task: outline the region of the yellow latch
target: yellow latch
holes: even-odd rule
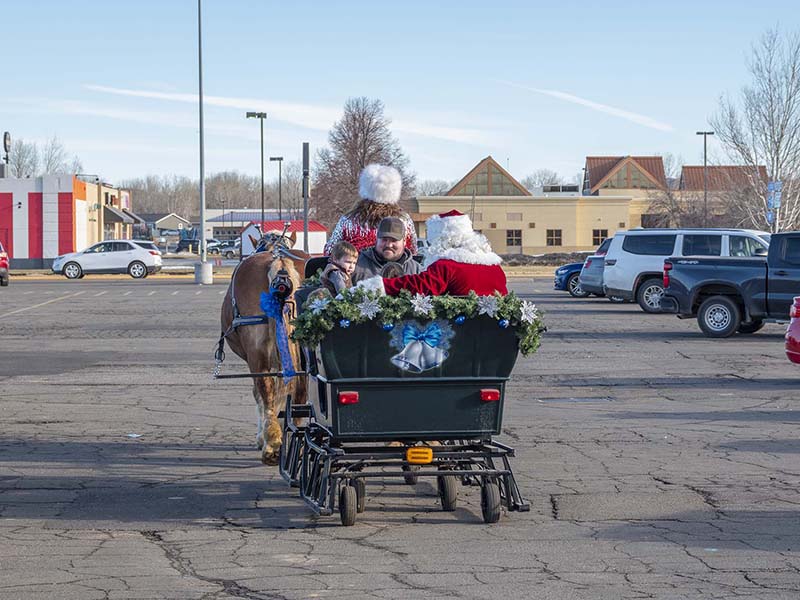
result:
[[[432,462],[433,458],[433,451],[431,447],[418,446],[407,448],[406,455],[406,461],[412,464],[428,464]]]

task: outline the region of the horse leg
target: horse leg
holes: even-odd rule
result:
[[[276,388],[279,387],[272,378],[266,378],[260,380],[262,384],[263,417],[262,421],[264,445],[261,449],[261,459],[264,464],[273,465],[278,464],[280,449],[282,441],[282,428],[277,417],[276,403],[275,400]]]

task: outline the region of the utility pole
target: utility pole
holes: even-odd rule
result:
[[[264,121],[267,117],[267,113],[263,112],[246,112],[246,118],[258,118],[260,121],[260,140],[261,148],[260,153],[261,161],[261,221],[262,227],[265,220],[264,181],[264,135],[263,131]]]
[[[707,137],[710,135],[714,135],[714,131],[697,131],[696,135],[702,135],[704,139],[704,151],[703,174],[704,207],[703,227],[708,227],[708,212],[707,193],[708,189],[707,174]]]
[[[278,202],[279,220],[283,221],[282,216],[282,166],[283,156],[277,157],[270,157],[269,161],[273,162],[277,161],[279,168],[279,195]]]
[[[202,0],[198,0],[198,74],[199,118],[199,166],[200,222],[200,262],[195,271],[195,282],[202,284],[213,284],[213,272],[212,267],[207,261],[207,251],[205,237],[205,229],[206,225],[205,210],[204,152],[204,130],[203,107],[203,81],[202,58],[202,9],[201,4]]]
[[[304,212],[304,252],[309,253],[308,236],[308,214],[309,192],[309,174],[310,170],[309,163],[309,142],[304,142],[302,146],[302,165],[303,173],[302,188]]]

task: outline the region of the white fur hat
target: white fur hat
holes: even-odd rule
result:
[[[364,168],[360,175],[359,182],[359,194],[364,199],[384,204],[396,204],[400,198],[402,187],[402,179],[398,170],[393,167],[376,164],[370,164]]]
[[[467,264],[498,265],[503,261],[498,255],[493,252],[491,246],[485,236],[474,231],[470,218],[456,210],[452,210],[447,213],[432,216],[426,222],[428,247],[425,251],[425,267],[440,259],[448,259]]]

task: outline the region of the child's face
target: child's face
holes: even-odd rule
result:
[[[350,275],[354,272],[357,260],[354,256],[347,255],[340,258],[337,262],[338,266],[346,273]]]

